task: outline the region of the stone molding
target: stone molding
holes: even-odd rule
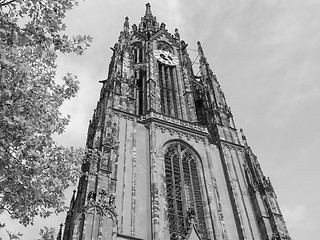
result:
[[[196,134],[191,133],[178,129],[171,127],[166,126],[161,124],[157,124],[156,122],[155,127],[155,129],[158,130],[160,130],[162,133],[169,132],[171,136],[176,135],[180,138],[184,138],[183,137],[187,138],[187,140],[194,139],[196,143],[201,142],[205,143],[206,138],[198,135]]]
[[[136,117],[135,115],[127,113],[128,112],[124,112],[118,109],[113,109],[113,113],[114,115],[124,119],[134,121],[134,120]]]
[[[145,115],[138,117],[138,121],[141,122],[146,122],[149,120],[159,120],[164,123],[168,123],[184,129],[189,131],[192,130],[203,135],[207,135],[208,133],[207,128],[203,127],[196,123],[193,123],[178,119],[168,116],[152,111]]]

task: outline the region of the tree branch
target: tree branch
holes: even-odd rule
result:
[[[0,210],[4,210],[8,212],[10,215],[10,216],[14,216],[13,215],[8,209],[3,206],[0,206]]]
[[[9,156],[17,161],[19,161],[19,159],[12,155],[12,154],[1,141],[0,144],[1,144],[0,147],[3,147],[1,148],[5,150],[5,151]]]
[[[3,7],[8,5],[12,3],[17,1],[18,0],[13,0],[6,2],[5,1],[7,0],[4,0],[0,2],[0,7]]]

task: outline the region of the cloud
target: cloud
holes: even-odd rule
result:
[[[303,222],[304,222],[306,215],[306,207],[303,205],[302,205],[298,204],[300,205],[288,206],[282,206],[282,212],[285,217],[285,220],[290,223],[292,229]]]

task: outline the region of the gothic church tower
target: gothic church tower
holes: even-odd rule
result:
[[[200,76],[194,74],[186,43],[181,40],[177,28],[173,34],[168,32],[164,23],[159,24],[152,13],[150,4],[146,4],[145,14],[138,25],[129,26],[129,20],[127,16],[118,41],[114,46],[107,79],[102,81],[102,87],[98,104],[89,126],[87,142],[87,151],[82,168],[83,173],[80,179],[78,188],[71,201],[64,228],[64,235],[57,238],[65,240],[118,240],[122,239],[147,240],[275,240],[290,239],[274,190],[269,179],[264,176],[256,157],[252,152],[243,133],[239,133],[234,125],[233,116],[216,77],[210,68],[200,43],[198,45]]]

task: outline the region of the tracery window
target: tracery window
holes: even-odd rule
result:
[[[174,142],[167,146],[164,157],[165,161],[166,187],[168,210],[169,229],[171,237],[171,240],[175,239],[179,236],[183,238],[185,237],[187,226],[187,212],[190,208],[194,209],[195,215],[195,222],[198,233],[200,234],[203,240],[207,240],[208,236],[207,231],[204,214],[204,208],[202,194],[200,186],[199,168],[198,167],[196,155],[191,150],[191,149],[184,144],[179,142]]]

